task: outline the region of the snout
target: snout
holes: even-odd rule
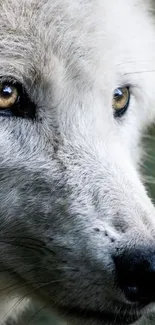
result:
[[[137,249],[130,250],[121,252],[121,253],[114,257],[114,259],[116,270],[116,280],[117,284],[124,294],[128,301],[141,304],[146,305],[152,302],[155,302],[155,246],[153,247],[140,247]]]

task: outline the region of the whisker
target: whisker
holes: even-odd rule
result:
[[[28,248],[32,250],[40,252],[42,254],[46,252],[51,254],[55,255],[55,252],[51,249],[50,249],[46,246],[44,242],[34,239],[26,237],[17,237],[13,236],[7,237],[5,236],[4,240],[1,236],[0,243],[5,243],[9,245],[9,244],[15,246],[19,246],[24,248]],[[14,239],[18,240],[15,242],[11,240],[16,240]],[[26,240],[26,245],[28,246],[25,246],[25,242]],[[31,241],[35,242],[33,243],[29,242]],[[8,240],[10,240],[11,239],[10,243]],[[20,240],[20,242],[16,242]],[[37,242],[37,244],[34,243]],[[39,243],[41,244],[38,244]]]
[[[5,320],[17,306],[19,306],[26,298],[30,298],[32,295],[34,293],[39,289],[52,283],[62,282],[65,280],[54,280],[56,281],[51,281],[47,283],[43,284],[42,284],[36,288],[32,290],[29,292],[28,292],[14,304],[4,316],[2,319],[2,321],[1,325],[5,325],[3,323]],[[33,286],[33,283],[29,283],[30,286],[32,284]],[[14,300],[12,299],[8,301]]]
[[[142,70],[144,71],[140,70],[142,71],[127,72],[123,74],[123,76],[136,74],[149,73],[155,72],[155,70]]]
[[[148,65],[149,61],[148,60],[144,60],[142,61],[141,59],[140,63],[138,60],[129,60],[127,61],[121,62],[116,65],[119,67],[124,65],[133,64],[133,63],[138,64],[136,63],[143,65],[141,64],[146,64],[147,63]]]
[[[15,283],[2,289],[0,289],[0,294],[1,292],[0,297],[1,297],[5,294],[8,289],[13,289],[11,290],[10,290],[6,293],[10,293],[9,294],[25,286],[27,286],[30,284],[26,282],[24,283],[26,284],[23,284],[19,285],[20,282],[19,281]],[[41,266],[37,266],[37,268],[40,268],[46,271],[46,269],[52,272],[55,271],[60,271],[58,270],[62,271],[67,269],[68,270],[72,270],[72,268],[70,267],[57,267],[49,269],[45,267]],[[26,271],[27,272],[22,273],[22,277],[23,276],[26,274],[35,270],[35,268],[32,268]],[[37,284],[39,284],[38,280],[37,282],[33,282],[29,283],[32,285]],[[53,281],[47,283],[41,284],[43,285],[47,285],[51,283],[53,283]],[[12,272],[13,275],[16,272]]]
[[[42,241],[35,238],[27,237],[21,236],[23,237],[19,236],[18,237],[16,236],[5,236],[5,239],[13,239],[14,240],[15,239],[19,240],[19,239],[23,241],[24,240],[28,240],[34,242],[36,242],[39,248],[40,247],[45,246],[45,243]]]
[[[2,239],[0,239],[0,243],[6,243],[4,244],[20,247],[25,248],[33,251],[38,252],[41,254],[45,254],[45,252],[55,255],[55,252],[50,249],[46,247],[43,247],[35,245],[31,243],[26,243],[26,245],[22,244],[23,243],[11,242],[7,241]]]
[[[37,248],[33,245],[29,246],[31,245],[27,246],[24,245],[19,243],[9,242],[5,240],[0,239],[0,243],[4,243],[8,245],[16,246],[29,249],[33,251],[36,251],[41,253],[42,254],[43,254],[42,250],[41,250]]]

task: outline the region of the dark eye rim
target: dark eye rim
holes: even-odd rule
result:
[[[11,107],[2,109],[1,107],[0,112],[0,117],[11,117],[20,118],[35,119],[36,115],[36,106],[31,100],[29,97],[25,88],[21,82],[11,76],[0,76],[0,83],[2,83],[5,85],[13,86],[17,88],[19,94],[16,101]]]
[[[128,99],[125,105],[122,109],[118,110],[113,109],[114,111],[114,117],[116,118],[120,118],[125,114],[129,107],[131,96],[130,87],[128,86],[123,86],[115,88],[117,89],[121,89],[126,88],[128,91],[128,95],[129,93]]]

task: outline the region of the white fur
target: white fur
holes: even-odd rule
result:
[[[74,246],[74,226],[77,230],[82,229],[84,235],[79,236],[83,248],[84,237],[89,244],[88,253],[95,258],[96,263],[100,263],[102,259],[102,238],[98,239],[91,234],[94,226],[102,231],[106,229],[110,238],[114,238],[118,243],[121,239],[125,246],[125,240],[118,228],[119,224],[125,226],[133,235],[135,245],[144,239],[148,242],[154,239],[155,233],[154,207],[146,192],[139,175],[139,164],[142,158],[141,137],[149,125],[154,122],[155,116],[155,32],[154,19],[151,12],[153,6],[150,1],[134,0],[75,0],[46,0],[45,2],[32,0],[2,0],[0,4],[0,22],[2,27],[1,31],[0,46],[4,47],[0,57],[0,75],[12,75],[24,83],[26,78],[30,78],[33,86],[38,82],[40,87],[38,92],[29,85],[27,88],[32,99],[38,103],[40,117],[42,124],[28,125],[26,121],[2,123],[0,136],[3,164],[23,168],[31,172],[40,170],[47,171],[46,181],[53,177],[56,183],[62,182],[59,173],[59,162],[63,162],[67,169],[66,176],[68,188],[74,189],[69,198],[70,207],[70,215],[79,216],[77,221],[68,221],[66,216],[59,215],[59,223],[57,228],[56,208],[52,209],[51,216],[54,226],[52,235],[40,230],[47,221],[46,216],[39,221],[36,228],[36,220],[33,225],[27,223],[27,218],[21,213],[19,220],[19,232],[24,238],[24,230],[46,243],[48,248],[48,238],[53,235],[55,248],[59,243],[58,257],[61,252],[62,247]],[[114,89],[129,84],[131,93],[130,106],[125,116],[120,120],[113,119],[112,98]],[[21,296],[22,311],[24,303],[22,297],[34,290],[16,290],[11,297],[7,290],[0,300],[0,325],[15,311],[15,318],[18,311],[16,307]],[[16,267],[19,261],[19,274],[29,283],[31,279],[25,278],[24,270],[30,269],[31,265],[30,261],[26,262],[17,248],[17,255],[19,259],[15,256],[15,266],[13,252],[6,252],[2,258],[2,265],[4,265],[6,256],[6,267],[11,264],[17,273]],[[26,135],[23,141],[29,143],[24,148],[19,145],[13,143],[11,131],[15,129],[19,132],[19,139],[23,129]],[[68,316],[67,321],[73,325],[84,324],[103,325],[96,320],[80,319]],[[92,205],[91,191],[98,189],[98,215],[95,215]],[[5,222],[11,224],[10,232],[5,230],[4,235],[17,229],[17,223],[7,216]],[[64,196],[54,198],[54,203],[61,205],[66,212]],[[76,278],[80,281],[75,290],[75,297],[79,286],[84,293],[82,285],[85,280],[79,272]],[[54,153],[52,147],[58,138],[59,148],[57,157],[52,161]],[[16,186],[12,186],[10,196],[15,204],[17,195]],[[45,201],[43,210],[48,213],[50,204]],[[105,258],[105,264],[110,265],[108,253],[103,253]],[[15,180],[20,185],[23,180],[17,173]],[[8,280],[5,274],[1,282],[5,287]],[[30,205],[38,197],[33,194],[32,202],[29,198]],[[60,301],[64,299],[65,294],[60,291]],[[5,194],[6,206],[9,207],[9,199]],[[89,294],[92,305],[94,291]],[[42,300],[45,294],[40,293],[38,300]],[[116,226],[116,217],[119,208],[119,215]],[[46,255],[43,259],[43,267],[46,261]],[[72,278],[68,270],[67,277]],[[102,217],[103,213],[105,218],[103,223]],[[4,201],[1,193],[0,200]],[[57,126],[59,132],[55,134]],[[77,252],[81,252],[78,245]],[[7,189],[7,180],[4,185]],[[25,221],[26,227],[22,228]]]

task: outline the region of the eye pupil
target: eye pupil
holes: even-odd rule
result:
[[[119,88],[115,90],[114,93],[114,97],[117,101],[117,98],[119,100],[121,96],[122,98],[123,94],[121,88]]]

